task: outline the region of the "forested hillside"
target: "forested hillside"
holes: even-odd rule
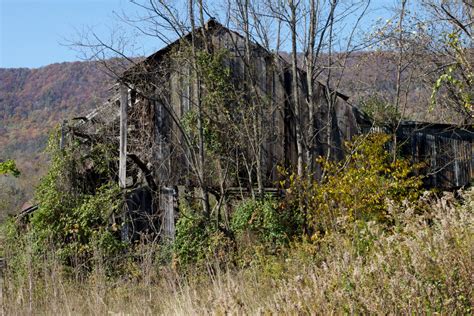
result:
[[[58,63],[36,69],[19,68],[15,69],[0,69],[0,160],[7,159],[15,159],[23,175],[18,179],[0,177],[0,211],[13,211],[19,207],[32,196],[33,189],[39,177],[45,169],[45,157],[41,154],[45,146],[49,130],[62,120],[94,108],[107,95],[108,80],[104,73],[100,71],[96,64],[89,62]]]
[[[352,103],[358,105],[371,98],[377,98],[387,104],[394,104],[396,97],[398,56],[394,53],[382,51],[352,53],[338,71],[340,80],[336,80],[335,84],[339,90],[348,95]],[[399,111],[403,119],[428,122],[459,124],[463,122],[463,116],[452,107],[442,102],[438,102],[434,108],[431,102],[431,97],[436,79],[436,71],[432,68],[435,62],[429,60],[436,57],[423,54],[403,63],[404,71],[401,75],[401,99]],[[470,51],[471,57],[474,52]]]

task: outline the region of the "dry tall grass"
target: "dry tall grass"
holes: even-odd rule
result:
[[[188,315],[193,314],[431,314],[471,314],[474,301],[473,295],[474,215],[474,189],[465,194],[465,205],[455,207],[446,196],[431,203],[433,211],[419,215],[413,206],[393,207],[396,222],[391,232],[374,223],[346,227],[339,232],[305,243],[295,243],[284,255],[260,257],[252,266],[242,269],[220,269],[213,267],[206,273],[195,274],[191,277],[180,276],[170,267],[158,267],[155,262],[155,253],[149,249],[143,252],[143,258],[129,278],[107,278],[100,262],[87,279],[81,280],[65,275],[64,270],[51,259],[41,264],[41,269],[33,268],[37,263],[27,263],[21,278],[10,269],[6,269],[3,296],[3,313],[7,315],[28,314],[138,314]]]

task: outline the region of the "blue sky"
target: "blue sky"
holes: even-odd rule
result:
[[[80,60],[78,53],[67,46],[67,39],[77,38],[77,31],[89,27],[93,28],[99,35],[106,37],[117,22],[113,12],[135,12],[137,8],[126,0],[0,0],[0,67],[4,68],[25,67],[35,68],[58,62]],[[150,53],[154,50],[159,48],[162,44],[144,39],[139,43],[143,46],[139,52]],[[372,0],[374,8],[389,5],[394,5],[397,0]],[[379,11],[375,11],[371,14],[374,18],[381,15]]]
[[[66,45],[68,39],[77,38],[77,32],[87,27],[91,27],[96,32],[105,37],[117,22],[114,12],[135,10],[135,6],[129,4],[127,0],[0,0],[0,67],[38,67],[50,64],[55,62],[72,61],[79,59],[78,53]]]

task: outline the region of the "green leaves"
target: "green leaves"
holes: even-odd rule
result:
[[[433,107],[437,102],[438,96],[442,88],[444,87],[450,90],[453,95],[458,99],[464,109],[471,114],[471,119],[474,115],[474,104],[474,95],[472,87],[474,83],[474,78],[471,61],[469,59],[469,51],[464,47],[460,40],[460,36],[457,32],[453,32],[446,35],[445,46],[447,50],[451,50],[452,54],[455,58],[455,62],[444,69],[444,73],[440,75],[433,85],[431,97],[431,106]]]
[[[361,109],[371,118],[375,125],[380,127],[385,126],[392,127],[396,125],[401,118],[401,114],[394,105],[389,103],[378,97],[371,97],[361,101]]]
[[[12,176],[17,177],[21,174],[19,170],[17,169],[15,161],[10,159],[3,162],[0,162],[0,175],[2,175],[11,174]]]
[[[295,217],[296,213],[282,209],[277,201],[268,196],[261,200],[247,200],[238,205],[232,217],[231,228],[238,235],[248,233],[253,234],[257,240],[262,243],[267,243],[277,245],[282,245],[287,243],[294,233],[293,228],[296,226],[294,222],[299,220]]]
[[[214,154],[222,154],[226,147],[226,143],[231,142],[229,138],[229,134],[225,133],[226,129],[225,122],[228,121],[229,109],[234,93],[234,89],[229,67],[224,66],[224,62],[228,55],[228,50],[223,49],[210,53],[203,51],[198,52],[196,57],[199,76],[202,81],[203,92],[202,97],[203,112],[204,116],[203,124],[205,143],[207,150]]]
[[[209,222],[201,213],[194,210],[183,200],[180,204],[180,215],[176,227],[176,237],[173,246],[174,257],[177,263],[183,267],[191,264],[195,264],[199,266],[205,265],[211,262],[216,262],[228,263],[230,258],[233,254],[231,249],[233,245],[233,240],[226,236],[222,230]]]
[[[79,144],[74,144],[62,150],[58,148],[58,135],[57,130],[52,133],[47,150],[51,156],[51,164],[47,173],[42,179],[35,193],[35,198],[39,205],[39,209],[34,213],[31,219],[31,232],[33,237],[33,242],[39,252],[47,251],[43,246],[48,242],[52,242],[59,256],[66,262],[70,262],[71,258],[78,256],[84,260],[90,258],[97,247],[106,255],[116,254],[123,246],[118,238],[113,237],[109,225],[110,215],[117,210],[121,201],[119,187],[113,179],[109,165],[113,156],[110,152],[110,144],[92,144],[85,149]]]
[[[326,232],[337,229],[340,221],[353,222],[358,220],[386,222],[390,220],[388,212],[388,202],[393,201],[399,203],[406,199],[412,201],[419,197],[421,184],[421,178],[413,175],[418,167],[403,159],[397,159],[395,162],[385,148],[390,136],[383,134],[370,134],[370,135],[357,138],[353,143],[347,144],[348,157],[344,161],[338,162],[329,161],[322,158],[318,160],[323,171],[324,178],[319,181],[311,179],[290,176],[284,185],[287,189],[286,203],[291,207],[307,215],[307,220],[314,233],[319,232]]]

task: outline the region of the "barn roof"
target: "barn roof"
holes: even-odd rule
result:
[[[474,127],[471,125],[459,125],[440,123],[434,123],[414,121],[401,121],[399,128],[408,132],[412,133],[417,132],[421,132],[435,135],[445,137],[461,139],[471,141],[474,139]]]
[[[72,119],[77,121],[75,126],[90,133],[97,132],[97,128],[102,125],[106,125],[117,118],[118,116],[117,96],[113,95],[111,98],[86,115]],[[117,82],[111,89],[112,90],[117,89],[117,83],[122,81],[126,81],[126,77],[134,73],[136,68],[148,64],[152,64],[157,61],[158,61],[170,52],[184,40],[190,40],[193,32],[188,32],[188,33],[161,49],[150,55],[136,64],[129,67],[117,81]],[[225,31],[243,39],[244,38],[240,33],[231,30],[217,21],[218,20],[212,18],[204,24],[204,25],[195,29],[195,33],[201,32],[204,27],[206,32],[219,31]],[[289,62],[279,54],[275,54],[269,51],[258,43],[252,42],[251,45],[260,50],[277,57],[281,63],[287,67],[291,66]],[[338,91],[336,93],[338,97],[347,102],[350,97]],[[306,71],[304,69],[298,68],[302,75],[305,75]],[[317,81],[317,84],[326,87],[324,83]],[[357,111],[356,107],[352,105],[353,108]]]
[[[153,62],[159,61],[161,58],[170,52],[184,40],[191,40],[192,32],[188,32],[187,34],[179,38],[173,42],[161,49],[150,55],[146,58],[130,68],[124,72],[124,78],[131,73],[133,73],[133,69],[140,66],[144,64],[153,64]],[[224,31],[241,38],[242,40],[245,37],[238,32],[232,30],[218,22],[216,19],[212,18],[206,22],[203,26],[196,28],[194,32],[199,34],[203,29],[207,32],[220,31]],[[270,55],[276,56],[283,65],[290,67],[290,63],[283,57],[279,54],[276,54],[269,51],[264,47],[256,42],[251,42],[251,45],[255,48],[261,51],[265,52]],[[344,101],[348,101],[349,97],[339,91],[336,91],[337,96],[344,100]],[[306,74],[305,70],[299,67],[298,68],[302,75]],[[320,81],[316,81],[320,86],[326,87],[326,85]]]

